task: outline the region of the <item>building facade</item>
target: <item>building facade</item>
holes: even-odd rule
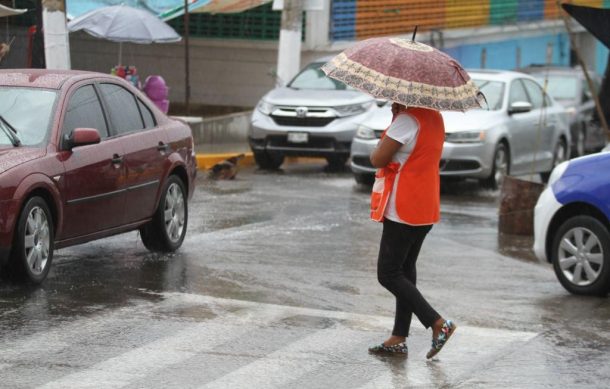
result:
[[[434,46],[453,56],[467,68],[513,69],[534,64],[568,65],[574,62],[570,41],[565,29],[557,0],[324,0],[324,10],[304,12],[301,65],[312,60],[340,52],[355,41],[375,36],[392,35],[410,36],[415,26],[419,26],[417,40]],[[253,107],[260,97],[276,84],[277,51],[281,14],[268,4],[237,14],[193,14],[189,17],[191,102],[195,104],[246,107]],[[184,65],[185,51],[183,43],[146,45],[126,44],[122,47],[125,65],[136,65],[143,79],[150,74],[162,75],[170,86],[170,101],[176,102],[184,101],[185,80]],[[117,63],[118,44],[95,39],[83,33],[74,33],[71,37],[72,68],[108,72]],[[570,22],[576,32],[576,43],[588,67],[603,75],[609,52],[576,23]],[[610,0],[572,0],[574,4],[610,8]],[[181,18],[169,22],[180,34],[185,33]],[[15,24],[26,27],[28,23],[25,16],[11,18]],[[16,0],[17,6],[27,7],[33,0]]]

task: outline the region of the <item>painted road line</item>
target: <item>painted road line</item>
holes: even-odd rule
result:
[[[234,389],[245,388],[276,388],[289,387],[288,383],[328,363],[333,350],[341,350],[353,344],[354,336],[362,335],[346,328],[337,328],[320,330],[268,355],[207,384],[200,387],[202,389],[221,389],[230,388]]]
[[[70,374],[38,388],[45,389],[96,388],[120,388],[160,370],[188,359],[199,353],[209,351],[213,348],[253,329],[253,325],[244,325],[244,323],[254,323],[250,316],[255,315],[258,323],[266,324],[283,318],[274,314],[278,311],[261,304],[248,312],[239,312],[222,316],[202,323],[192,324],[185,323],[186,328],[171,336],[157,340],[94,365],[86,369]]]

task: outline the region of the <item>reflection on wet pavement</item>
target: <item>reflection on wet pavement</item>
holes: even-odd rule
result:
[[[497,191],[480,190],[472,182],[454,183],[442,193],[442,219],[426,239],[418,264],[418,286],[437,310],[458,323],[459,331],[436,361],[424,360],[431,335],[418,325],[409,338],[410,358],[405,361],[368,356],[366,348],[386,338],[392,327],[393,299],[376,281],[376,263],[381,226],[368,220],[369,189],[356,185],[348,172],[325,172],[323,163],[287,166],[279,172],[240,171],[236,180],[212,182],[201,178],[189,211],[189,230],[183,247],[173,255],[153,254],[144,248],[136,232],[57,251],[50,277],[41,287],[17,285],[3,280],[0,285],[0,368],[3,384],[17,388],[44,385],[48,388],[93,387],[144,387],[148,388],[227,387],[379,388],[430,387],[486,388],[491,387],[602,387],[610,376],[610,336],[606,326],[610,316],[609,299],[571,296],[560,287],[549,265],[531,260],[531,238],[497,235]]]

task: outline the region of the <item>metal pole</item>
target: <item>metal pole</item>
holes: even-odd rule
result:
[[[189,64],[190,60],[189,43],[189,19],[188,0],[184,0],[184,35],[185,57],[185,104],[186,116],[190,115],[190,73]]]
[[[556,5],[559,7],[561,15],[563,20],[570,39],[571,47],[574,51],[585,76],[588,86],[595,103],[597,113],[599,117],[601,125],[610,141],[610,134],[607,121],[600,103],[599,98],[584,62],[575,41],[574,34],[572,31],[566,14],[561,7],[560,1],[558,0]]]

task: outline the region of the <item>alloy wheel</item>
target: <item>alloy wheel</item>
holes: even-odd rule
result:
[[[583,156],[585,153],[585,134],[584,130],[579,130],[577,134],[577,137],[575,142],[576,144],[576,152],[577,156]]]
[[[598,278],[602,270],[604,263],[604,255],[602,246],[598,237],[589,229],[582,227],[576,227],[567,231],[562,238],[558,250],[558,263],[561,270],[568,281],[577,286],[588,286],[595,282]]]
[[[494,165],[495,166],[494,179],[497,187],[499,188],[502,186],[504,179],[508,173],[508,161],[506,151],[504,147],[501,147],[496,150]]]
[[[27,265],[32,274],[37,276],[43,273],[48,261],[50,252],[50,243],[49,225],[47,217],[44,211],[41,207],[37,206],[32,208],[26,220],[24,244]]]
[[[165,199],[164,218],[166,231],[168,238],[174,243],[180,240],[184,229],[185,221],[185,207],[184,198],[181,187],[175,183],[172,183],[169,187]]]
[[[557,145],[554,158],[554,165],[552,166],[556,166],[565,161],[566,161],[567,157],[567,148],[563,141],[562,141]]]

